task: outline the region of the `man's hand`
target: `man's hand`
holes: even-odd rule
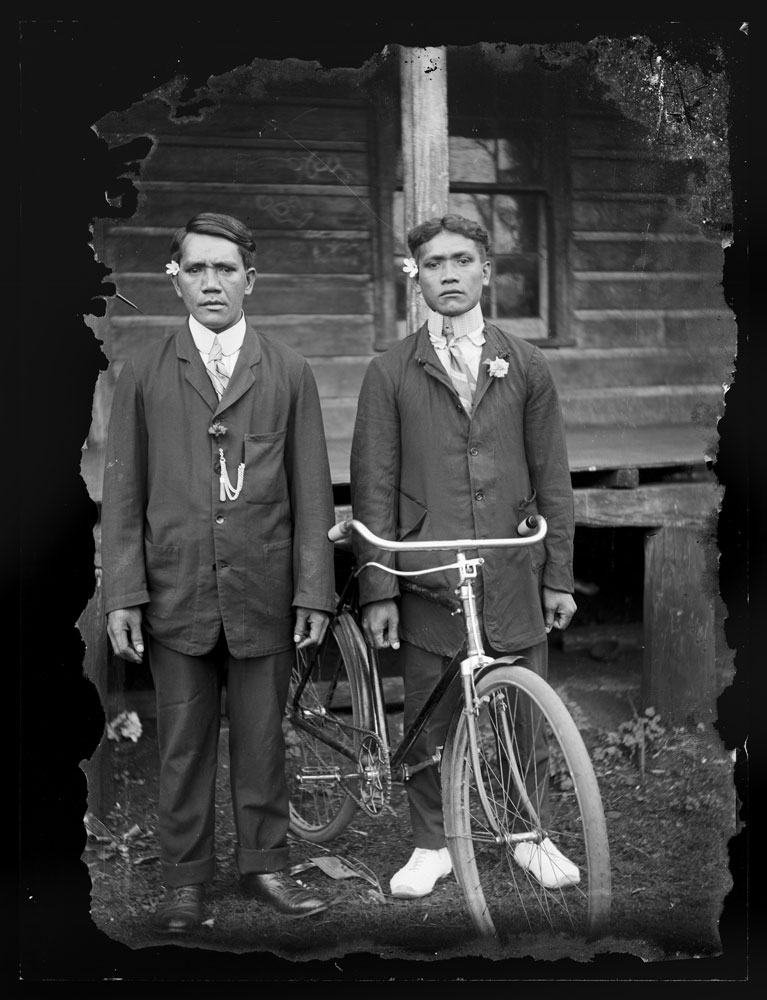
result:
[[[553,590],[547,587],[542,587],[542,599],[545,627],[547,634],[554,628],[560,630],[566,629],[577,609],[573,596],[565,592]]]
[[[319,645],[324,637],[330,617],[326,611],[296,607],[296,621],[294,631],[294,641],[298,650],[312,645]]]
[[[142,620],[142,610],[138,606],[125,609],[120,609],[110,612],[107,617],[107,631],[114,653],[121,658],[134,663],[141,663],[143,659],[144,647],[141,624]]]
[[[398,635],[399,613],[397,604],[394,600],[389,599],[369,603],[363,607],[361,619],[362,628],[368,643],[372,648],[381,649],[389,647],[397,650],[400,644]]]

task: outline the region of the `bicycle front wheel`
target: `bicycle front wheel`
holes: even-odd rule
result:
[[[350,614],[344,610],[332,620],[321,645],[297,651],[283,725],[286,745],[286,774],[290,799],[290,831],[311,842],[323,843],[340,834],[348,825],[357,809],[360,790],[360,759],[365,733],[372,727],[372,710],[366,648],[359,630]]]
[[[589,756],[579,731],[561,699],[545,680],[526,667],[492,664],[477,678],[476,757],[472,751],[471,722],[459,705],[447,735],[442,771],[443,803],[447,841],[455,870],[475,927],[481,935],[506,940],[526,931],[536,934],[565,934],[590,940],[604,932],[609,916],[611,898],[609,852],[601,795]]]

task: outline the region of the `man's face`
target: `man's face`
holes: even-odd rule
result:
[[[469,311],[479,302],[483,288],[489,284],[492,266],[488,260],[483,261],[479,244],[457,233],[442,231],[431,240],[420,247],[418,258],[418,279],[423,298],[428,306],[442,315],[451,316],[460,315]]]
[[[192,316],[203,325],[212,330],[222,332],[235,324],[241,316],[244,296],[251,294],[257,273],[254,268],[245,269],[238,245],[224,238],[193,233],[185,235],[181,248],[180,271],[172,279],[177,293]]]

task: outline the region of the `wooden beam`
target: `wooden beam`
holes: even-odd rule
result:
[[[708,522],[717,514],[724,489],[713,481],[709,483],[670,483],[641,486],[634,489],[578,489],[574,491],[576,524],[588,527],[659,527],[665,525],[702,525]]]
[[[596,484],[599,488],[604,489],[610,488],[617,489],[636,489],[639,485],[639,472],[638,468],[620,468],[605,473],[598,476]]]
[[[445,47],[403,48],[400,52],[400,64],[403,180],[405,211],[405,232],[426,219],[445,214],[448,206],[449,173],[446,51]],[[414,282],[408,282],[408,333],[414,332],[426,318],[426,308]]]

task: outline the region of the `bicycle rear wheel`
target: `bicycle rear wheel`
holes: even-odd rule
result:
[[[372,728],[372,710],[366,648],[359,630],[350,614],[344,610],[332,620],[321,645],[297,651],[283,726],[286,744],[286,771],[290,800],[290,829],[294,834],[312,842],[322,843],[332,839],[347,827],[359,805],[350,791],[360,795],[359,760],[365,732]]]
[[[603,932],[609,918],[611,898],[609,854],[605,820],[598,784],[583,739],[560,697],[545,681],[528,668],[500,663],[488,665],[475,682],[479,710],[476,718],[478,774],[473,767],[469,724],[461,703],[454,716],[447,736],[442,771],[443,804],[447,840],[457,879],[461,885],[475,928],[480,934],[506,940],[526,931],[536,934],[565,934],[590,940]]]

